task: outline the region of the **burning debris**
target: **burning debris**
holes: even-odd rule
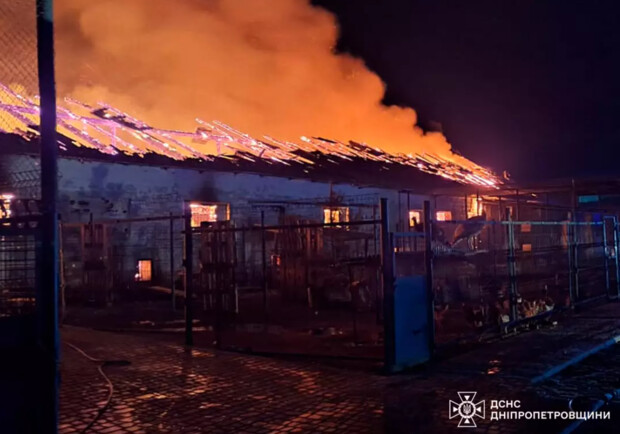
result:
[[[152,152],[177,160],[192,158],[210,161],[215,157],[240,158],[251,161],[259,159],[277,164],[314,164],[317,155],[329,155],[334,163],[345,160],[359,159],[380,162],[386,165],[405,165],[461,183],[497,188],[501,182],[497,176],[490,171],[473,163],[467,166],[430,153],[418,154],[388,153],[379,148],[351,141],[347,143],[321,138],[302,136],[299,142],[283,141],[266,135],[258,139],[218,121],[207,122],[196,118],[196,129],[192,131],[173,130],[156,128],[108,104],[101,102],[96,105],[85,104],[72,98],[65,98],[58,106],[58,129],[61,134],[72,139],[73,145],[94,148],[103,153],[111,155],[122,153],[141,156]],[[7,132],[17,132],[25,137],[38,134],[37,128],[39,113],[38,97],[29,98],[0,83],[0,112],[9,115],[10,128]]]

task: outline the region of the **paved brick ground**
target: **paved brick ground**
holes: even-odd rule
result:
[[[448,420],[448,400],[457,398],[456,391],[471,390],[478,392],[478,399],[520,399],[525,410],[551,410],[565,406],[566,394],[549,394],[555,389],[549,384],[532,387],[529,380],[547,369],[620,332],[620,305],[614,304],[591,310],[556,327],[544,329],[497,341],[409,374],[386,377],[365,366],[336,367],[309,361],[266,358],[202,349],[185,350],[179,343],[181,336],[120,334],[67,327],[63,328],[63,339],[82,348],[94,357],[101,359],[126,359],[132,363],[128,366],[111,366],[103,368],[116,388],[110,407],[93,427],[91,432],[104,433],[133,432],[171,432],[178,433],[219,432],[257,433],[278,432],[407,432],[463,432],[456,428],[456,420]],[[97,370],[97,365],[65,345],[63,351],[61,402],[61,433],[79,432],[94,416],[108,394],[106,384]],[[486,418],[473,432],[501,433],[546,430],[554,433],[561,425],[542,422],[536,424],[519,421],[491,421]]]

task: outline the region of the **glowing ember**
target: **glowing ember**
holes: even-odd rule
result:
[[[219,121],[207,122],[196,118],[197,126],[194,132],[159,129],[151,126],[107,104],[100,102],[94,107],[66,97],[58,108],[58,129],[60,133],[72,139],[75,145],[94,148],[103,153],[113,155],[121,153],[142,156],[150,152],[178,160],[193,158],[211,161],[214,156],[242,158],[251,161],[261,160],[278,164],[313,164],[312,154],[320,154],[334,156],[330,161],[350,161],[355,158],[385,163],[410,166],[422,171],[464,184],[498,188],[502,181],[490,171],[471,162],[466,166],[433,154],[390,154],[378,148],[355,142],[346,143],[320,138],[301,137],[299,143],[278,140],[268,136],[256,139]],[[23,134],[27,132],[36,134],[39,114],[38,98],[28,98],[0,83],[0,110],[12,117],[9,125],[13,132]]]

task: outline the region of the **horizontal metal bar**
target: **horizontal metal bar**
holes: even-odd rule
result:
[[[177,220],[185,218],[181,215],[166,215],[168,216],[154,217],[133,218],[121,219],[114,219],[100,220],[91,222],[69,223],[62,223],[62,227],[76,227],[85,226],[101,224],[118,224],[131,223],[148,222],[161,221],[163,222],[171,220]]]
[[[495,225],[512,225],[517,226],[521,225],[542,226],[562,226],[566,225],[571,226],[603,226],[605,222],[583,222],[561,221],[503,221],[489,220],[483,221],[461,220],[450,220],[440,221],[434,220],[433,223],[460,224],[472,224]]]
[[[327,228],[325,227],[335,228],[347,226],[358,226],[380,224],[382,220],[366,220],[362,221],[345,222],[331,223],[310,223],[306,224],[284,225],[259,226],[243,227],[220,228],[202,227],[192,228],[192,233],[200,233],[204,232],[208,233],[219,232],[234,232],[249,231],[272,230],[301,229],[312,228]],[[373,235],[371,232],[369,235]]]
[[[426,235],[422,232],[395,232],[393,234],[395,238],[424,238],[425,236]]]

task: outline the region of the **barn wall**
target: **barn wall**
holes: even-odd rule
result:
[[[250,206],[250,201],[279,201],[329,198],[332,193],[348,204],[375,205],[382,196],[388,199],[391,231],[407,230],[408,209],[422,209],[425,196],[410,194],[408,198],[394,190],[294,179],[290,179],[244,173],[234,173],[85,161],[73,159],[59,159],[59,210],[63,223],[88,223],[92,215],[94,221],[102,220],[175,215],[181,215],[183,200],[230,203],[233,220],[239,225],[259,223],[261,210]],[[109,244],[105,247],[115,256],[116,269],[105,278],[119,278],[124,282],[131,282],[138,259],[153,258],[153,278],[159,284],[168,285],[170,281],[169,242],[169,222],[123,225],[111,225],[107,227],[110,242],[124,247],[114,252]],[[65,278],[69,286],[78,286],[83,274],[78,253],[79,235],[66,228],[64,235]],[[10,155],[3,159],[4,168],[18,167],[22,170],[37,170],[38,159],[23,155]],[[322,221],[322,206],[294,206],[286,210],[287,215],[317,221]],[[182,269],[182,241],[180,234],[182,222],[175,221],[175,232],[174,269]],[[350,205],[352,220],[373,218],[373,208]],[[269,224],[276,223],[277,211],[267,207],[265,211]],[[92,281],[111,286],[94,272]],[[98,252],[93,252],[93,261],[97,262]],[[16,194],[21,197],[24,193],[16,187]]]

